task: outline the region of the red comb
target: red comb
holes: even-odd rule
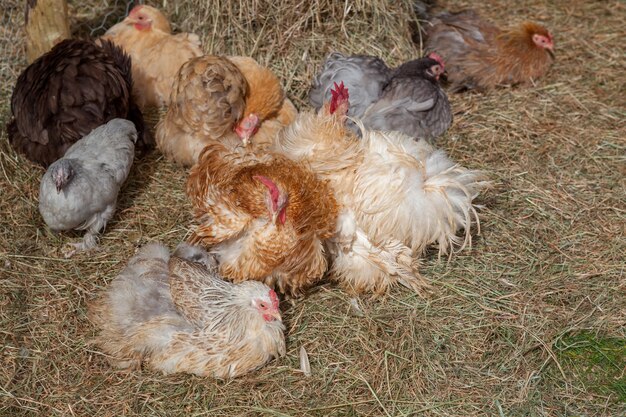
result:
[[[340,105],[349,101],[349,95],[348,90],[342,81],[339,85],[335,81],[334,86],[331,90],[330,114],[334,114],[334,113]]]
[[[274,307],[277,311],[279,307],[279,301],[278,297],[276,293],[273,289],[270,289],[269,293],[273,308]]]
[[[273,209],[276,210],[277,208],[278,198],[280,193],[276,184],[270,179],[264,176],[258,175],[253,177],[253,179],[258,180],[266,186],[270,192],[270,197],[271,195]]]
[[[132,8],[128,15],[134,14],[140,11],[143,7],[143,5],[138,5]]]
[[[443,68],[445,68],[445,65],[442,57],[436,53],[434,52],[433,52],[428,55],[428,58],[432,59],[438,62],[442,67]]]

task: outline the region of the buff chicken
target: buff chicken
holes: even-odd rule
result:
[[[103,35],[102,39],[110,40],[122,48],[131,56],[134,84],[134,94],[139,105],[143,110],[154,107],[159,108],[168,104],[173,83],[181,66],[190,59],[202,55],[200,40],[197,35],[188,33],[172,34],[169,20],[157,9],[147,5],[138,5],[133,8],[125,19],[112,27]]]
[[[348,56],[335,52],[328,56],[321,71],[315,78],[309,95],[311,103],[318,110],[322,107],[324,102],[330,99],[330,92],[335,82],[342,82],[351,93],[349,116],[360,119],[366,128],[375,130],[398,131],[415,138],[432,140],[441,135],[449,128],[452,122],[452,113],[448,99],[438,81],[445,68],[444,63],[438,55],[434,54],[407,62],[394,69],[389,68],[382,60],[376,57],[360,55]],[[359,128],[354,124],[349,122],[349,126],[359,134]]]
[[[285,129],[276,142],[276,150],[296,161],[306,163],[323,179],[328,179],[340,206],[336,234],[327,242],[332,259],[332,277],[348,289],[357,292],[385,293],[390,286],[398,282],[418,291],[428,284],[419,276],[417,269],[419,256],[431,245],[438,245],[440,253],[450,252],[458,243],[461,247],[471,239],[470,231],[473,224],[478,222],[473,200],[485,185],[482,174],[456,165],[441,150],[436,150],[424,140],[417,141],[399,132],[384,132],[368,130],[359,123],[362,133],[360,140],[346,125],[349,102],[348,92],[341,83],[333,88],[331,100],[317,113],[301,113],[291,126]],[[456,234],[462,229],[466,230],[464,239]]]
[[[322,278],[327,269],[327,261],[323,241],[334,235],[337,219],[337,207],[333,194],[326,181],[321,181],[303,165],[278,155],[263,152],[260,156],[252,152],[243,153],[230,151],[222,144],[217,143],[206,146],[198,162],[192,169],[187,185],[187,193],[191,200],[197,225],[190,241],[201,244],[216,254],[220,265],[220,272],[223,276],[236,282],[251,279],[262,281],[291,296],[297,296]]]
[[[12,119],[7,126],[10,145],[30,160],[46,167],[63,156],[72,145],[94,129],[116,118],[128,119],[133,122],[138,133],[137,146],[144,151],[153,145],[153,140],[144,125],[143,115],[133,100],[132,89],[131,60],[121,49],[106,41],[98,45],[91,41],[70,39],[63,41],[29,65],[19,76],[11,98]]]
[[[524,22],[515,27],[503,30],[484,19],[471,9],[454,13],[444,12],[430,17],[428,6],[418,4],[420,18],[428,22],[422,26],[426,39],[424,46],[427,53],[435,52],[441,56],[446,63],[447,78],[454,92],[468,89],[489,90],[502,85],[528,84],[546,74],[554,61],[554,40],[552,34],[542,25],[531,22]]]
[[[245,57],[223,57],[207,55],[189,60],[180,70],[173,87],[170,105],[165,115],[157,126],[156,137],[158,147],[167,157],[185,166],[190,166],[194,164],[203,148],[210,143],[220,142],[230,148],[247,147],[252,144],[251,148],[267,147],[277,133],[286,125],[292,122],[297,112],[290,100],[286,98],[278,79],[270,70],[259,65],[254,59]]]
[[[112,281],[104,294],[90,306],[90,319],[100,329],[95,342],[107,356],[112,365],[121,369],[138,369],[143,361],[149,368],[168,374],[182,372],[222,379],[238,377],[261,367],[271,360],[285,354],[284,328],[279,309],[279,301],[275,292],[262,283],[252,281],[235,284],[224,281],[217,273],[215,259],[200,248],[181,244],[171,257],[168,249],[160,244],[149,244],[140,249],[120,274]]]

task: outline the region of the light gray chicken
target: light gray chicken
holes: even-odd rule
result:
[[[350,108],[347,115],[362,120],[365,127],[372,130],[391,131],[398,131],[416,139],[432,140],[444,133],[452,124],[452,113],[447,96],[439,84],[438,79],[444,71],[444,64],[440,57],[434,54],[405,63],[392,70],[379,58],[360,55],[347,57],[339,53],[332,53],[327,59],[320,73],[315,77],[309,97],[312,105],[319,110],[325,101],[330,100],[330,91],[334,85],[342,82],[350,92]],[[348,124],[354,131],[359,133],[355,124]]]
[[[119,368],[139,368],[143,360],[148,367],[167,374],[181,372],[224,379],[236,377],[259,368],[272,359],[285,354],[284,328],[279,309],[279,303],[276,293],[264,284],[256,281],[247,281],[235,284],[222,280],[218,274],[215,258],[200,247],[181,244],[171,257],[167,248],[160,244],[150,244],[145,246],[131,259],[126,267],[110,284],[105,294],[90,307],[90,318],[101,330],[95,341],[109,357],[110,363]]]
[[[96,236],[106,225],[114,213],[119,190],[127,178],[133,162],[135,143],[137,139],[137,132],[133,123],[123,119],[114,119],[104,125],[99,126],[69,148],[63,157],[52,164],[42,178],[39,195],[39,210],[46,224],[54,231],[87,230],[82,242],[70,244],[70,249],[64,252],[68,258],[77,252],[94,248],[97,244]]]

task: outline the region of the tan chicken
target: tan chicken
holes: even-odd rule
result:
[[[248,93],[248,84],[237,67],[228,58],[207,55],[192,59],[182,66],[174,84],[169,108],[157,126],[155,135],[157,146],[167,157],[185,166],[192,166],[197,160],[200,153],[205,146],[216,141],[226,143],[231,148],[240,144],[254,134],[258,124],[256,117],[243,118],[246,103],[245,98]]]
[[[170,25],[166,17],[156,8],[145,5],[140,5],[133,8],[125,19],[112,27],[101,38],[110,40],[122,48],[132,57],[132,73],[134,84],[134,94],[140,108],[161,107],[168,104],[173,83],[181,66],[191,58],[202,55],[200,40],[197,35],[188,33],[172,34]]]
[[[294,120],[297,112],[290,100],[286,98],[278,79],[270,70],[259,65],[254,59],[246,57],[232,57],[228,58],[208,55],[189,60],[180,70],[173,88],[170,106],[157,127],[156,135],[157,145],[167,157],[188,167],[194,164],[203,148],[210,143],[217,142],[224,144],[231,150],[238,147],[263,148],[272,142],[274,136],[285,126]]]
[[[337,232],[328,242],[333,264],[333,277],[351,291],[383,293],[394,283],[398,282],[419,291],[426,283],[418,276],[417,259],[428,246],[437,244],[441,253],[447,253],[457,244],[469,243],[472,223],[478,220],[472,201],[486,184],[481,173],[463,168],[455,164],[441,151],[436,150],[424,140],[417,141],[399,132],[366,131],[361,124],[362,136],[360,140],[346,125],[348,105],[348,91],[341,84],[333,89],[332,98],[317,114],[301,113],[293,124],[284,130],[276,145],[276,149],[296,161],[307,163],[321,178],[329,180],[340,207]],[[465,229],[465,238],[459,238],[456,234],[461,229]]]
[[[231,152],[221,144],[216,143],[206,147],[197,164],[192,169],[187,185],[187,192],[191,200],[197,224],[190,242],[208,246],[219,260],[221,275],[236,282],[248,279],[255,279],[277,287],[281,292],[296,296],[321,279],[328,268],[322,241],[333,235],[337,219],[337,207],[332,192],[325,181],[321,181],[307,168],[284,157],[265,153],[260,156],[251,153]]]
[[[167,248],[160,244],[149,244],[140,249],[120,274],[111,283],[104,294],[90,306],[90,319],[101,329],[95,340],[114,366],[122,369],[138,369],[143,361],[148,367],[168,374],[182,372],[224,379],[237,377],[259,368],[272,359],[285,355],[284,329],[279,309],[279,301],[275,292],[263,284],[255,281],[232,284],[221,279],[218,274],[215,259],[200,248],[182,244],[171,257]]]

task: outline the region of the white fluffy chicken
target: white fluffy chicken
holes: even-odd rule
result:
[[[279,309],[279,301],[275,292],[261,282],[251,281],[233,284],[219,278],[215,258],[199,247],[181,244],[171,257],[167,248],[160,244],[149,244],[140,249],[124,269],[110,284],[105,294],[90,307],[90,318],[101,330],[95,341],[116,368],[137,369],[144,361],[149,368],[168,374],[182,372],[222,379],[234,378],[258,369],[272,359],[285,354],[284,328]]]
[[[295,160],[308,162],[315,173],[329,180],[341,207],[336,235],[327,243],[333,258],[332,277],[350,290],[357,292],[385,293],[390,286],[397,282],[418,291],[427,283],[417,274],[418,258],[429,245],[438,244],[440,253],[447,253],[457,244],[469,244],[471,226],[478,218],[472,201],[486,184],[481,173],[458,166],[449,159],[443,151],[436,150],[424,140],[417,141],[399,132],[366,131],[361,124],[362,138],[357,138],[346,126],[346,114],[349,106],[348,92],[341,83],[332,90],[332,98],[317,114],[301,113],[293,124],[284,131],[275,144],[276,149]],[[461,229],[465,229],[465,238],[456,235]]]
[[[41,180],[39,195],[39,210],[46,224],[54,231],[87,230],[82,242],[70,244],[71,248],[65,251],[65,256],[69,257],[80,251],[92,249],[97,246],[96,237],[98,232],[104,228],[114,213],[119,191],[128,176],[133,163],[135,143],[137,139],[137,130],[132,122],[122,119],[114,119],[106,124],[98,127],[70,147],[62,158],[51,164]]]

